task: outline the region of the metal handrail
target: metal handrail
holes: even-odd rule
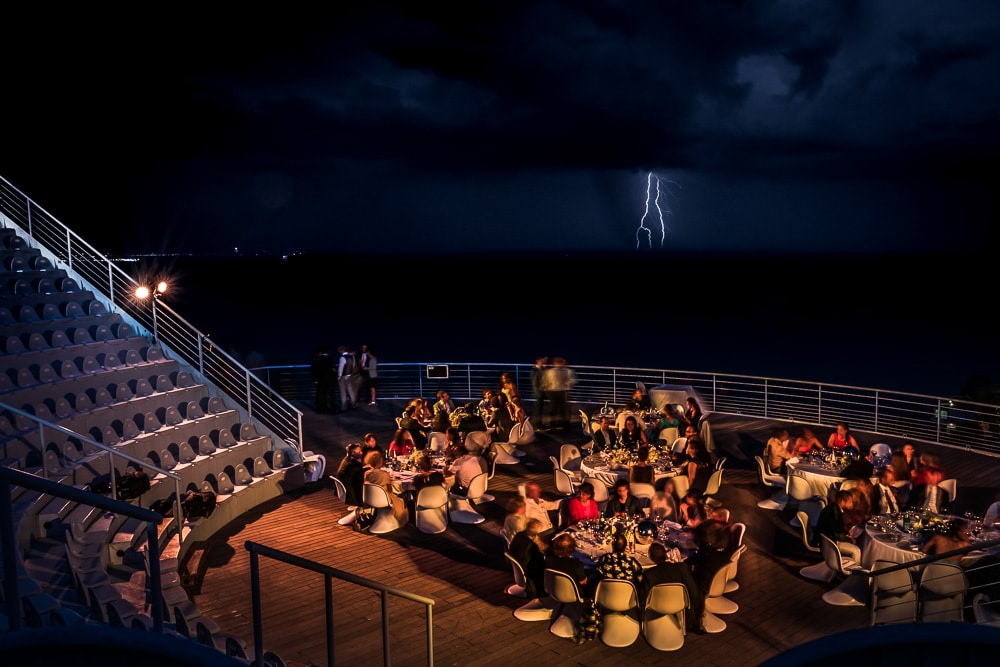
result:
[[[388,596],[392,595],[425,605],[426,619],[427,665],[433,667],[433,612],[434,600],[405,591],[282,551],[247,540],[245,547],[250,553],[250,564],[255,664],[263,665],[263,637],[259,561],[259,557],[263,556],[324,575],[327,664],[334,665],[334,638],[332,578],[338,579],[379,591],[381,595],[383,652],[383,665],[390,665],[388,614]]]
[[[108,300],[108,305],[141,333],[151,338],[175,359],[182,361],[200,375],[201,381],[227,395],[234,402],[244,418],[255,422],[261,432],[283,443],[293,443],[301,455],[303,447],[301,412],[269,387],[244,366],[159,299],[138,300],[134,291],[141,283],[0,176],[0,224],[17,230],[58,267],[62,268],[83,287]]]
[[[11,630],[19,630],[22,626],[21,596],[18,587],[16,541],[11,490],[11,485],[17,485],[42,493],[70,500],[146,522],[150,590],[153,626],[158,633],[163,631],[162,581],[160,567],[157,528],[164,518],[154,511],[62,484],[4,466],[0,466],[0,531],[4,571],[11,575],[4,578],[4,591],[7,617]]]
[[[696,397],[704,411],[814,425],[849,422],[852,430],[969,450],[983,455],[1000,456],[1000,408],[995,405],[935,396],[878,389],[777,378],[678,370],[607,367],[603,366],[573,366],[578,381],[570,394],[574,402],[584,405],[624,404],[640,381],[649,389],[659,385],[677,385]],[[480,400],[482,388],[497,386],[501,372],[512,372],[521,394],[531,400],[530,364],[507,364],[491,362],[383,363],[379,364],[378,397],[408,400],[417,396],[430,396],[439,389],[446,389],[457,402]],[[315,395],[309,365],[287,365],[254,368],[274,390],[291,400],[312,401]],[[427,366],[448,367],[448,378],[427,378]]]

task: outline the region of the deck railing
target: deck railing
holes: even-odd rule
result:
[[[955,447],[984,454],[1000,455],[1000,407],[966,400],[859,387],[775,378],[675,370],[573,366],[577,381],[570,399],[581,406],[622,405],[630,398],[638,382],[650,390],[662,384],[685,389],[698,400],[704,411],[814,425],[832,425],[844,420],[853,430]],[[378,399],[408,399],[419,396],[431,398],[440,389],[446,390],[457,403],[480,400],[483,388],[496,388],[501,372],[511,372],[531,414],[531,365],[477,362],[380,363],[378,367]],[[290,401],[314,401],[314,386],[308,365],[259,367],[253,371],[277,392]]]
[[[302,453],[301,413],[286,400],[177,313],[155,294],[145,299],[135,297],[136,288],[149,283],[154,278],[133,277],[0,176],[0,226],[14,228],[33,246],[86,289],[107,300],[108,305],[141,333],[155,341],[172,357],[192,368],[200,376],[199,380],[227,395],[246,420],[255,422],[259,432],[277,438],[280,443],[292,443]]]

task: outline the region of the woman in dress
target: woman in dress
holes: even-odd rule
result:
[[[432,464],[431,458],[426,454],[421,454],[416,462],[417,472],[414,476],[413,481],[414,486],[417,492],[426,486],[436,485],[445,486],[445,481],[443,473],[439,470],[434,470]]]
[[[649,444],[639,446],[636,463],[630,467],[629,478],[630,483],[645,483],[652,484],[654,479],[654,470],[648,461],[650,451]]]
[[[387,454],[391,457],[403,457],[408,456],[416,449],[410,432],[402,428],[397,429],[389,446]]]
[[[708,481],[713,471],[713,467],[710,456],[699,438],[688,438],[686,445],[686,461],[684,465],[685,473],[689,481],[688,489],[695,490],[703,493],[707,487]]]
[[[703,417],[703,413],[697,400],[693,397],[688,397],[686,400],[686,408],[682,416],[684,422],[698,430]]]
[[[823,451],[823,445],[816,436],[814,432],[811,428],[805,427],[802,430],[800,435],[795,440],[793,448],[793,455],[797,457],[805,455],[815,451]]]
[[[677,495],[674,479],[669,477],[664,479],[662,484],[656,492],[651,500],[650,515],[658,520],[667,520],[682,523],[679,518],[679,509],[680,501]]]
[[[836,427],[836,431],[830,434],[827,443],[827,448],[837,451],[852,448],[856,451],[860,451],[857,441],[850,432],[848,425],[844,422],[839,422]]]
[[[643,429],[639,427],[637,419],[634,415],[629,415],[625,419],[621,433],[619,435],[619,441],[623,447],[636,451],[642,445],[648,445],[648,439]]]
[[[577,494],[568,500],[566,504],[567,520],[568,525],[572,526],[584,521],[593,520],[595,521],[599,519],[600,515],[598,504],[594,499],[594,486],[589,482],[583,482],[578,486]]]
[[[388,496],[394,517],[402,524],[408,521],[408,512],[403,498],[393,492],[391,475],[383,469],[384,461],[382,454],[377,450],[371,450],[365,456],[364,461],[366,468],[364,479],[366,483],[374,484],[384,489]]]

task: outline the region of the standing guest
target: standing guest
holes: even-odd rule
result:
[[[609,450],[615,448],[618,442],[617,433],[611,428],[611,419],[607,416],[600,417],[600,426],[594,433],[594,444],[593,451],[596,452]]]
[[[526,528],[528,521],[527,512],[527,505],[525,499],[519,495],[511,498],[507,506],[507,512],[502,529],[509,539]]]
[[[940,457],[936,454],[926,452],[919,454],[917,467],[913,473],[911,480],[914,487],[927,483],[927,473],[933,469],[941,471],[942,478],[944,478],[944,470],[942,466]]]
[[[517,386],[515,376],[509,372],[503,372],[500,377],[501,389],[500,393],[504,404],[508,403],[520,395]]]
[[[443,412],[447,415],[451,413],[455,408],[455,405],[451,398],[449,393],[445,390],[440,390],[436,393],[437,400],[433,406],[433,412],[436,416],[439,412]]]
[[[346,448],[344,457],[339,465],[335,475],[345,486],[345,504],[350,507],[356,507],[362,504],[364,476],[364,470],[362,446],[357,443],[350,443]]]
[[[640,602],[644,604],[648,596],[649,590],[655,585],[662,583],[682,583],[687,590],[690,606],[686,612],[686,630],[700,634],[705,633],[702,622],[704,614],[704,593],[699,588],[694,579],[689,565],[684,562],[667,562],[667,550],[660,542],[655,542],[649,546],[648,555],[654,566],[644,571],[640,582]]]
[[[492,404],[490,415],[486,423],[487,427],[493,431],[494,435],[494,440],[498,442],[504,442],[508,441],[510,432],[514,422],[509,409],[500,395],[493,395],[491,399]]]
[[[914,473],[918,466],[919,456],[915,447],[912,442],[904,442],[898,453],[894,453],[893,465],[896,470],[897,478],[901,480],[908,480],[912,481]]]
[[[827,448],[836,451],[851,448],[856,452],[860,452],[860,448],[855,438],[850,432],[849,427],[846,422],[839,422],[834,432],[830,434],[827,443]]]
[[[528,419],[520,397],[516,396],[508,402],[508,409],[510,413],[513,424],[522,424]]]
[[[628,541],[624,534],[617,534],[612,541],[612,551],[601,556],[596,565],[596,574],[598,579],[619,579],[631,581],[638,585],[640,576],[643,570],[642,566],[635,557],[627,553]]]
[[[554,358],[552,366],[546,369],[543,379],[543,387],[550,406],[552,418],[550,427],[556,429],[564,429],[570,426],[569,411],[569,394],[576,382],[576,377],[574,371],[568,367],[566,359],[560,356]]]
[[[560,510],[560,501],[543,499],[541,493],[541,486],[536,482],[530,481],[525,484],[524,491],[525,495],[526,511],[529,520],[534,519],[538,520],[540,524],[539,534],[543,540],[554,531],[553,526],[549,512]]]
[[[356,372],[356,359],[353,353],[345,346],[339,346],[338,351],[339,355],[337,371],[337,379],[340,396],[341,411],[345,412],[349,409],[356,407],[358,401],[357,386],[354,379]]]
[[[311,373],[315,389],[315,409],[317,413],[336,412],[336,403],[334,389],[336,377],[335,370],[335,363],[328,348],[322,347],[317,350],[311,363]]]
[[[491,410],[491,404],[494,393],[493,389],[487,388],[482,391],[482,398],[478,403],[476,409],[477,414],[485,420],[487,420]]]
[[[650,508],[650,516],[658,521],[669,520],[675,522],[679,522],[679,506],[680,502],[677,496],[673,478],[666,478],[661,490],[656,491],[651,501]]]
[[[772,473],[786,475],[787,471],[786,464],[787,460],[793,456],[791,449],[790,435],[788,429],[784,428],[780,428],[767,442],[765,446],[765,458]]]
[[[650,451],[650,446],[646,444],[640,446],[637,455],[637,459],[635,463],[630,466],[629,477],[629,482],[634,483],[643,483],[652,484],[655,476],[653,467],[648,462]]]
[[[364,385],[367,388],[370,400],[369,405],[376,406],[376,397],[378,380],[377,363],[377,359],[374,353],[367,344],[361,345],[360,364],[360,370]]]
[[[391,457],[403,457],[408,456],[415,450],[415,444],[410,433],[406,429],[400,428],[396,430],[388,449],[388,455]]]
[[[701,421],[703,417],[703,412],[697,400],[693,397],[686,398],[686,407],[681,417],[686,424],[694,428],[696,433],[700,427]]]
[[[641,500],[630,493],[630,485],[628,481],[624,480],[619,480],[614,487],[614,495],[609,500],[605,508],[604,515],[609,518],[614,517],[640,517],[644,514]]]
[[[403,498],[396,494],[392,488],[391,475],[383,469],[384,459],[380,452],[374,450],[367,453],[364,459],[366,469],[364,481],[379,486],[385,490],[389,499],[393,515],[401,523],[405,523],[408,519],[408,510]]]
[[[566,500],[566,516],[568,525],[572,526],[584,521],[600,519],[600,511],[597,503],[594,499],[594,486],[589,482],[586,481],[580,484],[575,495]]]
[[[423,397],[418,397],[414,399],[414,403],[416,406],[416,410],[413,417],[418,420],[423,425],[430,425],[433,419],[434,413],[428,401]]]
[[[537,519],[529,519],[527,523],[525,529],[515,534],[511,540],[508,552],[521,566],[524,571],[525,579],[525,589],[529,600],[541,597],[545,594],[544,583],[544,571],[546,564],[544,552],[547,546],[540,538],[541,524]]]
[[[539,427],[547,427],[545,416],[545,392],[543,386],[543,378],[548,362],[548,358],[543,356],[537,358],[531,372],[531,383],[534,400],[535,400],[533,416]]]

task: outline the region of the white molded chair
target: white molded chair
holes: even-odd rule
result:
[[[712,472],[706,484],[706,487],[703,493],[704,502],[707,506],[714,507],[721,505],[721,502],[715,497],[719,492],[721,488],[724,469],[720,468]]]
[[[686,632],[686,613],[690,605],[690,598],[686,587],[681,583],[661,583],[651,587],[648,592],[644,607],[642,621],[642,633],[647,642],[656,650],[665,651],[678,650],[683,646]]]
[[[527,596],[526,587],[526,576],[522,566],[513,556],[505,551],[504,556],[512,568],[514,582],[506,587],[503,591],[508,595],[523,598]]]
[[[485,521],[485,517],[475,509],[474,503],[486,493],[488,473],[483,472],[471,479],[466,497],[453,493],[449,493],[449,520],[456,523],[477,524]]]
[[[630,493],[634,496],[642,501],[643,507],[650,507],[653,499],[656,494],[656,490],[654,484],[635,482],[630,484]]]
[[[581,419],[582,425],[582,431],[584,436],[588,438],[593,438],[593,431],[591,425],[590,417],[582,410],[578,410]]]
[[[554,614],[555,618],[550,626],[550,632],[557,636],[565,638],[574,638],[577,624],[582,614],[583,608],[583,601],[577,583],[567,574],[562,571],[546,568],[544,572],[545,589],[558,606]]]
[[[447,438],[445,432],[432,431],[428,433],[426,449],[432,452],[442,452],[446,449]]]
[[[786,483],[786,478],[781,475],[767,472],[767,468],[764,459],[759,455],[754,457],[757,465],[758,473],[758,479],[762,486],[768,488],[775,489],[770,498],[762,500],[757,503],[758,507],[764,509],[783,510],[788,500],[788,497],[785,491]]]
[[[575,444],[563,444],[560,448],[559,467],[575,475],[581,475],[581,467],[583,458],[580,450]]]
[[[964,618],[963,602],[968,586],[968,581],[962,569],[958,564],[942,561],[935,561],[926,565],[921,575],[918,589],[921,622],[962,622]]]
[[[335,488],[335,490],[340,501],[346,504],[346,496],[347,494],[346,487],[341,480],[334,476],[330,476]],[[347,514],[338,520],[338,524],[343,525],[352,525],[356,517],[356,506],[347,506],[349,510]]]
[[[679,454],[683,453],[686,449],[687,438],[683,436],[676,438],[671,446],[671,453],[675,454]]]
[[[818,517],[818,511],[815,518],[811,517],[805,510],[798,510],[797,515],[800,526],[802,542],[806,549],[812,552],[820,553],[820,548],[813,545],[813,530],[816,524]]]
[[[786,479],[786,492],[789,502],[794,504],[797,509],[803,509],[810,513],[817,507],[820,509],[826,504],[827,499],[815,494],[812,488],[807,480],[799,475],[789,474]],[[793,517],[790,521],[790,525],[797,528],[799,527],[797,517]]]
[[[860,564],[849,558],[843,556],[837,543],[825,535],[821,535],[821,553],[828,568],[833,571],[834,576],[843,575],[844,579],[837,587],[824,593],[822,597],[826,603],[838,606],[863,606],[867,603],[870,593],[870,587],[868,579],[868,572]]]
[[[709,587],[705,597],[705,607],[706,613],[719,614],[732,614],[739,610],[738,604],[725,597],[726,588],[733,565],[747,549],[747,545],[742,545],[732,553],[729,565],[719,568],[711,579]]]
[[[552,461],[555,486],[558,492],[565,496],[570,496],[575,493],[578,482],[571,474],[559,467],[558,461],[555,457],[550,455],[550,461]]]
[[[639,610],[638,593],[634,582],[627,580],[606,578],[598,581],[595,591],[595,602],[601,615],[600,640],[606,645],[612,647],[624,647],[633,644],[641,633],[641,619]]]
[[[901,569],[884,574],[876,574],[872,577],[871,592],[871,613],[870,622],[872,626],[895,623],[913,623],[917,622],[918,602],[917,591],[909,569]],[[872,567],[872,572],[892,567],[898,564],[890,561],[876,560]]]
[[[368,528],[372,534],[384,534],[398,529],[400,525],[393,513],[391,501],[386,490],[380,486],[365,481],[363,485],[363,505],[377,509],[374,523]]]
[[[731,540],[734,549],[738,549],[743,546],[743,541],[746,531],[746,524],[742,522],[735,522],[730,524]],[[740,586],[736,579],[738,571],[738,565],[739,555],[737,554],[735,559],[731,561],[730,570],[724,593],[731,593],[739,590]]]
[[[415,503],[415,525],[421,532],[435,534],[444,532],[448,527],[449,492],[442,486],[434,484],[420,488]]]
[[[953,478],[949,478],[941,481],[938,486],[947,492],[950,498],[949,502],[954,505],[957,493],[957,479]]]
[[[679,438],[679,431],[677,427],[669,427],[661,430],[657,437],[657,443],[669,444],[671,445]]]
[[[594,489],[594,494],[593,499],[598,505],[599,510],[603,513],[610,499],[609,489],[606,483],[597,477],[586,477],[583,481],[590,482]]]

